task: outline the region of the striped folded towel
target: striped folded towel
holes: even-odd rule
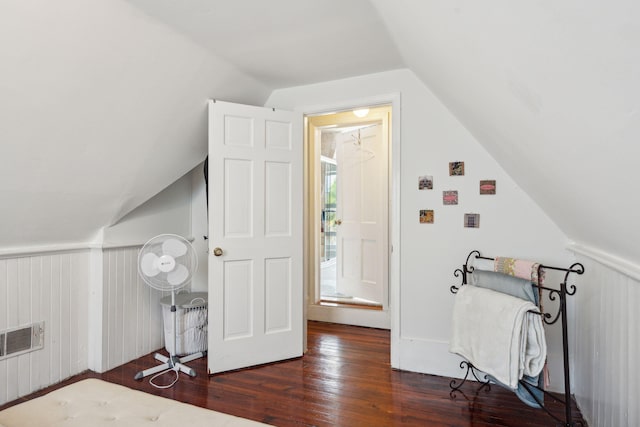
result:
[[[512,258],[504,257],[496,257],[494,263],[494,271],[500,273],[528,280],[535,284],[542,284],[544,280],[544,270],[540,269],[540,263]]]

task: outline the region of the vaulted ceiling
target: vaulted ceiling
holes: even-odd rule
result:
[[[635,220],[640,206],[635,163],[640,154],[640,80],[640,3],[632,1],[540,1],[330,0],[232,0],[7,0],[0,3],[0,121],[0,187],[4,200],[0,215],[2,247],[35,242],[86,241],[102,226],[111,224],[179,178],[202,160],[206,151],[206,98],[214,98],[261,105],[274,89],[409,67],[571,239],[632,260],[640,259],[640,227]]]

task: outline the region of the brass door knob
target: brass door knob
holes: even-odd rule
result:
[[[215,256],[221,256],[223,254],[223,250],[219,247],[215,247],[217,248],[214,248],[213,253]]]
[[[336,225],[340,225],[342,224],[342,220],[340,219],[336,219],[335,222]]]

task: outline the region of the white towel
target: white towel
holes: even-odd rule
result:
[[[449,350],[467,359],[478,369],[494,377],[499,381],[515,390],[519,380],[525,375],[536,377],[540,373],[544,365],[547,351],[543,323],[540,315],[527,312],[531,310],[538,311],[537,307],[531,302],[492,290],[465,284],[457,291],[454,304],[452,333]]]

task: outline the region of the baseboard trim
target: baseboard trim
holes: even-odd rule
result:
[[[375,310],[341,306],[332,307],[314,304],[310,304],[307,309],[307,319],[311,320],[334,323],[345,324],[383,329],[390,329],[390,315],[388,311],[380,310]]]

